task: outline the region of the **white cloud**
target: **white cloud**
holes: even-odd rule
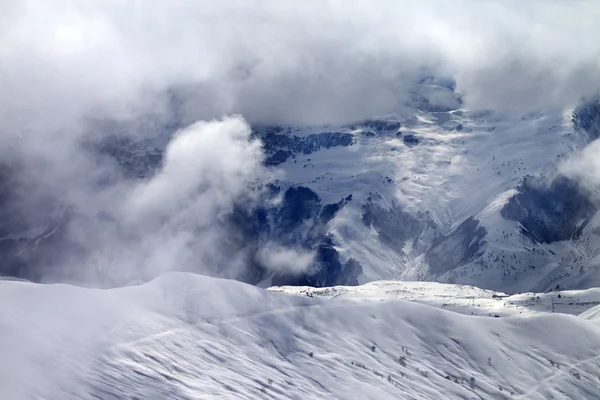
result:
[[[559,164],[559,171],[569,177],[577,179],[588,192],[594,193],[596,198],[600,200],[600,140],[595,140],[587,146],[580,152],[575,153]]]
[[[108,277],[109,282],[121,283],[139,278],[146,279],[168,270],[192,270],[216,274],[218,265],[208,265],[209,260],[219,261],[219,245],[224,239],[218,225],[219,213],[227,212],[242,195],[250,201],[249,187],[269,180],[270,174],[263,169],[260,143],[250,140],[251,127],[240,117],[228,117],[223,119],[196,123],[177,132],[167,147],[163,164],[153,177],[139,181],[124,180],[105,188],[81,185],[67,186],[64,196],[76,210],[69,223],[68,240],[77,244],[79,251],[60,258],[63,265],[57,266],[59,274],[66,271],[81,282],[93,283],[99,277]],[[227,275],[233,276],[242,271],[243,265],[231,265]],[[50,270],[46,278],[57,279]]]
[[[111,265],[159,265],[165,268],[196,263],[199,253],[186,251],[192,243],[211,250],[220,236],[212,227],[216,213],[225,209],[253,179],[261,179],[259,147],[248,142],[249,128],[240,117],[220,119],[227,115],[241,115],[247,122],[310,124],[348,122],[395,111],[407,98],[407,88],[424,70],[454,78],[469,108],[515,109],[570,106],[599,87],[600,10],[594,2],[496,1],[310,1],[295,3],[272,0],[168,1],[116,1],[25,0],[0,2],[0,158],[17,172],[19,199],[12,206],[34,224],[45,218],[44,211],[54,201],[75,207],[79,216],[71,237],[91,254],[89,262],[101,269]],[[132,132],[147,134],[144,122],[150,114],[158,120],[167,116],[169,90],[176,90],[182,102],[184,129],[170,143],[162,169],[152,180],[132,185],[113,164],[89,151],[86,142],[113,131],[91,130],[89,120],[127,120]],[[274,264],[285,265],[285,258],[275,251]]]
[[[274,272],[280,272],[294,274],[300,274],[306,272],[312,263],[315,257],[315,253],[311,251],[306,251],[306,250],[283,247],[276,244],[268,244],[261,248],[258,254],[259,260],[263,263],[265,267]]]
[[[176,133],[166,150],[162,169],[150,180],[142,182],[135,187],[128,200],[126,210],[127,216],[141,220],[152,218],[171,218],[179,213],[193,211],[192,215],[185,215],[185,219],[193,216],[195,221],[214,220],[215,212],[224,205],[230,204],[261,174],[267,174],[261,169],[262,153],[259,141],[250,141],[250,126],[239,116],[208,122],[198,122]]]
[[[599,88],[600,29],[597,22],[600,12],[593,2],[523,2],[425,1],[421,2],[375,1],[310,1],[294,4],[276,1],[228,0],[209,2],[183,1],[107,2],[27,1],[2,4],[1,58],[2,106],[4,120],[28,121],[32,108],[58,125],[98,106],[117,114],[129,110],[134,103],[143,108],[155,106],[147,94],[176,86],[194,88],[193,105],[188,109],[190,122],[238,112],[251,122],[319,123],[354,120],[394,110],[404,98],[407,83],[424,65],[455,77],[470,106],[503,108],[571,105],[582,95]]]

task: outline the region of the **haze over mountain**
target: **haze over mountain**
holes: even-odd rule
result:
[[[373,281],[417,281],[473,285],[473,298],[519,293],[572,291],[576,303],[600,285],[600,43],[600,10],[593,2],[439,1],[309,1],[300,3],[246,0],[200,1],[25,1],[0,3],[0,277],[46,284],[65,283],[87,288],[141,287],[99,291],[3,281],[5,346],[27,330],[14,316],[19,315],[38,329],[51,323],[32,311],[41,303],[72,295],[106,311],[100,318],[104,324],[119,318],[111,304],[145,301],[157,287],[194,281],[193,293],[242,290],[240,298],[207,301],[211,320],[243,315],[243,305],[262,297],[275,304],[281,297],[219,278],[235,279],[261,288],[282,285],[300,287],[356,286],[359,292]],[[595,322],[559,316],[540,317],[559,336],[571,325],[597,342]],[[279,398],[313,396],[346,398],[345,391],[309,380],[295,394],[282,389]],[[289,296],[301,289],[285,288],[283,299],[302,311],[274,310],[286,314],[284,325],[306,318],[314,305]],[[520,323],[499,312],[502,328],[512,332],[497,350],[528,355],[510,336]],[[558,396],[568,386],[572,396],[589,396],[588,384],[571,386],[579,375],[560,375],[568,382],[537,396]],[[506,368],[486,385],[510,385],[513,392],[534,399],[529,384],[516,384]],[[71,327],[79,325],[83,310],[74,310],[71,318],[57,319],[56,341],[68,340]],[[487,322],[428,309],[431,318],[444,318],[481,330]],[[490,373],[469,351],[453,355],[471,363],[461,374]],[[220,395],[240,397],[223,386],[211,391],[196,387],[172,396]],[[562,350],[566,365],[579,369],[583,343]],[[401,384],[407,399],[439,396],[420,385]],[[478,392],[467,383],[469,393],[447,388],[459,398],[506,396],[488,388]],[[417,308],[385,297],[385,308],[406,316]],[[326,336],[326,320],[286,332],[295,337],[313,329]],[[23,394],[64,398],[49,380],[48,391],[27,391]],[[13,360],[26,359],[23,372],[30,369],[22,342],[16,342]],[[165,315],[165,330],[173,329],[180,303]],[[89,396],[91,374],[71,396]],[[141,320],[135,341],[156,333]],[[444,342],[427,336],[413,346],[440,346]],[[162,383],[144,395],[157,398],[169,392]],[[553,335],[543,340],[544,357],[552,357]],[[229,343],[251,354],[256,343]],[[324,345],[336,361],[349,355]],[[332,328],[336,335],[348,329],[349,319]],[[152,307],[139,311],[158,324]],[[175,271],[210,276],[198,278],[185,274],[162,274]],[[351,334],[368,342],[365,329]],[[288,352],[304,352],[303,346],[289,345]],[[201,307],[191,295],[185,307]],[[427,317],[408,329],[424,329]],[[56,357],[54,350],[40,349],[44,357]],[[593,307],[598,301],[595,297],[577,312]],[[518,334],[538,335],[535,326]],[[539,380],[543,376],[532,372],[528,379]],[[119,341],[129,334],[120,333],[111,340]],[[214,340],[231,340],[228,332]],[[305,362],[293,365],[305,373]],[[369,317],[360,310],[357,320]]]

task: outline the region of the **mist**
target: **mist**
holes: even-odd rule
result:
[[[582,189],[596,204],[600,204],[600,140],[595,140],[587,146],[581,151],[574,154],[559,164],[559,171],[563,174],[577,181]]]
[[[419,78],[430,74],[454,80],[467,108],[519,112],[544,108],[567,109],[599,88],[600,10],[594,2],[440,1],[407,2],[389,1],[308,1],[296,4],[274,1],[230,0],[210,2],[184,1],[32,1],[0,2],[0,160],[13,190],[3,203],[4,211],[23,232],[48,224],[59,214],[69,213],[68,248],[59,248],[48,265],[61,265],[61,273],[92,284],[102,275],[116,282],[148,278],[172,269],[200,271],[223,276],[236,276],[214,268],[216,249],[223,243],[223,232],[218,229],[218,218],[241,199],[251,202],[276,173],[263,169],[260,143],[250,137],[252,124],[314,125],[349,122],[400,112],[410,97],[410,89]],[[138,179],[125,176],[115,161],[98,154],[95,148],[107,140],[121,140],[151,137],[166,145],[165,157],[156,173]],[[259,255],[272,270],[305,270],[312,257],[298,249],[265,248]],[[231,259],[231,270],[244,269],[244,256]],[[57,273],[50,269],[41,272],[41,279]],[[178,102],[176,119],[171,104]]]

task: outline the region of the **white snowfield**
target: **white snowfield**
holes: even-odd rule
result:
[[[398,299],[430,305],[468,315],[495,316],[528,316],[553,312],[576,315],[600,305],[600,288],[594,288],[585,290],[561,291],[546,293],[524,293],[511,295],[466,285],[436,283],[432,282],[394,281],[377,281],[358,286],[343,286],[320,288],[292,286],[272,287],[271,291],[310,296],[358,300],[394,300]]]
[[[554,287],[586,288],[600,285],[598,259],[600,217],[593,220],[583,232],[582,239],[545,244],[535,242],[521,234],[519,223],[504,219],[499,212],[516,192],[515,188],[526,175],[540,176],[556,170],[558,162],[586,146],[585,136],[575,130],[572,121],[572,110],[531,113],[524,115],[506,115],[495,112],[478,112],[462,109],[445,112],[427,112],[414,108],[392,118],[402,123],[400,136],[393,134],[364,135],[365,129],[352,130],[342,127],[324,127],[319,130],[294,128],[291,134],[301,136],[320,131],[344,131],[354,134],[356,143],[348,147],[334,147],[296,156],[277,166],[290,184],[306,186],[317,193],[325,203],[334,203],[351,194],[354,198],[329,224],[329,231],[343,259],[354,258],[363,266],[363,274],[358,277],[360,283],[378,280],[395,279],[469,284],[514,293]],[[389,208],[394,204],[413,215],[426,212],[445,234],[449,233],[468,217],[475,217],[487,231],[483,248],[489,257],[481,259],[484,263],[470,261],[444,271],[432,271],[421,249],[414,249],[409,239],[402,251],[394,251],[380,241],[377,231],[363,224],[361,207],[372,196],[383,208]],[[420,92],[427,88],[440,95],[451,97],[449,88],[419,85]],[[406,135],[413,135],[419,139],[419,145],[409,146],[404,143]]]
[[[492,299],[497,293],[461,286],[394,282],[378,282],[356,288],[312,289],[313,296],[295,295],[275,291],[301,292],[307,288],[265,290],[237,282],[181,273],[168,273],[146,284],[110,290],[87,289],[65,285],[46,285],[0,280],[0,399],[268,399],[600,399],[600,307],[591,308],[581,316],[547,312],[529,305],[522,294],[523,304],[517,305],[519,297]],[[561,297],[591,306],[598,298],[598,290],[562,293]],[[464,300],[472,296],[472,312],[487,316],[470,316]],[[485,314],[498,308],[498,319]],[[545,294],[544,301],[559,293]]]

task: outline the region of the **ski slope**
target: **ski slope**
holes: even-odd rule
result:
[[[438,300],[445,295],[447,299],[475,296],[476,304],[488,298],[491,292],[449,285],[408,285],[380,282],[357,288],[331,288],[334,298],[276,293],[284,288],[265,290],[237,282],[181,273],[168,273],[146,284],[108,290],[88,289],[59,284],[45,285],[14,281],[0,281],[0,398],[5,399],[258,399],[594,399],[600,397],[600,308],[590,308],[583,317],[539,311],[496,318],[449,311]],[[567,295],[582,301],[598,297],[598,291],[569,292]],[[395,299],[403,287],[406,295]]]

